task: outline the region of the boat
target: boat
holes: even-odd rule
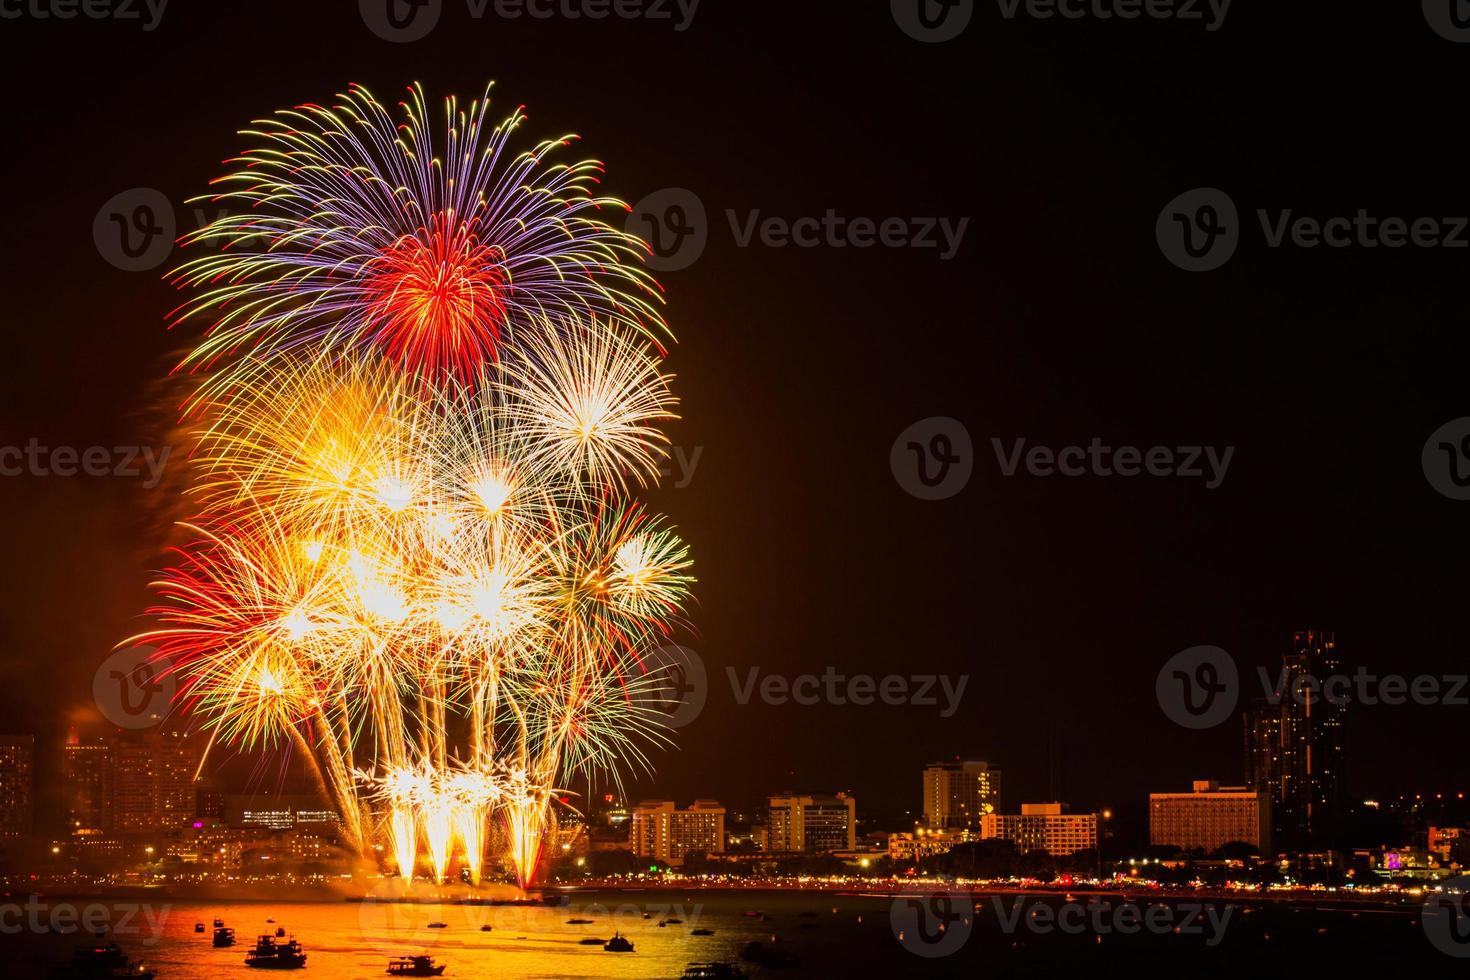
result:
[[[258,937],[257,945],[245,959],[245,964],[250,967],[268,969],[299,969],[305,967],[307,956],[299,943],[293,939],[285,943],[277,943],[275,936],[263,935]]]
[[[274,934],[278,938],[283,938],[287,935],[284,927],[278,927]]]
[[[793,954],[772,944],[768,945],[758,941],[752,941],[745,946],[740,955],[742,960],[771,968],[793,968],[799,965],[800,959]]]
[[[443,975],[446,965],[434,965],[433,958],[427,955],[400,957],[389,961],[387,972],[391,976],[414,977],[433,977]]]
[[[582,918],[574,918],[567,920],[566,924],[578,925],[585,924],[591,924],[594,920]]]
[[[447,923],[436,921],[427,924],[427,928],[434,929],[442,929],[447,928]]]
[[[265,921],[269,924],[273,924],[276,922],[272,916],[268,916]]]
[[[121,980],[126,977],[132,980],[154,980],[155,973],[140,963],[131,963],[127,955],[113,942],[95,944],[76,951],[73,961],[51,971],[50,976],[55,980]]]
[[[579,944],[590,946],[595,945],[599,946],[604,945],[606,941],[600,938],[590,937],[579,940]]]
[[[603,945],[604,951],[615,952],[634,952],[634,945],[619,933],[615,932],[614,936]]]
[[[213,921],[212,926],[217,929],[223,927],[224,923],[222,918],[216,917]]]
[[[213,946],[217,948],[227,948],[235,945],[236,941],[234,928],[220,927],[214,930],[213,941]]]
[[[646,920],[651,918],[651,913],[645,912],[642,914],[642,918]]]
[[[722,961],[704,963],[690,963],[681,976],[681,980],[744,980],[748,975],[738,967],[730,963]]]
[[[194,928],[194,933],[201,933],[205,932],[205,926],[203,921],[196,921]]]
[[[706,928],[697,928],[692,930],[691,935],[696,936],[710,936],[714,935],[714,930]]]
[[[668,924],[682,924],[682,920],[676,917],[670,917],[662,921]]]
[[[485,932],[490,932],[493,930],[493,926],[487,923],[480,926],[480,931]]]

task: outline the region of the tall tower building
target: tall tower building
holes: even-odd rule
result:
[[[199,760],[193,746],[179,733],[154,732],[135,737],[118,739],[113,746],[113,784],[115,796],[114,815],[115,829],[123,834],[178,829],[193,819],[195,808],[194,776]]]
[[[68,831],[75,835],[107,833],[113,831],[113,749],[110,740],[95,737],[83,738],[73,729],[69,734],[63,749],[63,783]]]
[[[30,736],[0,735],[0,838],[27,837],[33,832],[33,772],[34,738]]]
[[[925,822],[930,828],[978,828],[984,815],[1000,811],[1001,770],[989,767],[985,761],[934,762],[923,770],[923,799]]]
[[[1322,843],[1339,805],[1343,760],[1343,727],[1346,704],[1325,700],[1320,686],[1331,676],[1343,673],[1334,633],[1308,630],[1294,633],[1291,651],[1282,658],[1282,669],[1272,683],[1280,686],[1270,697],[1255,701],[1244,714],[1247,786],[1264,791],[1270,801],[1275,839],[1281,847],[1304,848]]]

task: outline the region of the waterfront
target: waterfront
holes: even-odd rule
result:
[[[906,905],[906,896],[790,891],[649,889],[577,892],[561,907],[331,902],[219,902],[98,899],[113,909],[116,939],[130,955],[156,969],[160,980],[212,980],[249,975],[242,958],[255,936],[282,928],[302,942],[309,955],[306,975],[341,980],[382,976],[389,957],[427,952],[448,966],[445,976],[513,978],[677,978],[690,961],[737,960],[745,943],[773,939],[802,959],[801,976],[1048,976],[1072,969],[1093,976],[1137,975],[1138,969],[1187,970],[1198,976],[1283,976],[1337,968],[1361,971],[1443,965],[1446,960],[1422,932],[1418,905],[1341,907],[1310,900],[1202,899],[1011,893],[956,896],[974,904],[969,915],[955,905],[947,940]],[[41,976],[84,938],[24,931],[7,935],[4,943],[21,955],[15,976]],[[193,926],[219,917],[238,932],[239,946],[216,950]],[[1115,910],[1126,904],[1157,911],[1159,928],[1125,929]],[[579,943],[585,937],[607,938],[616,929],[632,939],[637,951],[619,955]],[[1069,904],[1080,910],[1072,926],[1062,909]],[[931,944],[914,943],[916,932],[928,931]],[[752,977],[776,973],[744,964]],[[691,936],[696,927],[714,930],[713,936]],[[592,919],[589,925],[568,925],[572,918]],[[927,895],[911,895],[932,911]],[[72,907],[85,908],[86,899],[69,899]]]

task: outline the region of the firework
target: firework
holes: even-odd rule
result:
[[[657,285],[639,263],[649,253],[645,243],[602,220],[605,212],[625,213],[626,203],[594,192],[603,168],[597,160],[553,164],[553,154],[576,139],[568,135],[513,156],[507,146],[526,117],[519,108],[498,125],[491,125],[489,90],[463,110],[455,98],[446,99],[445,125],[436,128],[421,90],[416,85],[401,104],[402,123],[366,90],[355,85],[333,106],[303,105],[260,121],[247,134],[258,143],[231,162],[239,168],[215,181],[216,193],[200,200],[231,210],[185,239],[213,250],[181,266],[175,282],[199,291],[177,311],[180,320],[205,320],[208,334],[186,363],[208,367],[248,349],[262,355],[305,348],[315,351],[370,348],[383,352],[410,373],[474,378],[530,318],[602,315],[655,339],[664,332]]]
[[[690,586],[688,551],[672,530],[624,494],[657,481],[675,403],[660,362],[657,286],[634,262],[647,249],[594,215],[621,202],[591,195],[599,164],[550,165],[558,139],[510,159],[506,146],[524,115],[487,126],[488,97],[463,110],[450,98],[443,139],[436,144],[421,91],[412,88],[401,126],[364,90],[354,87],[333,109],[305,105],[262,123],[214,200],[245,212],[221,217],[191,238],[216,250],[183,265],[175,280],[195,291],[179,315],[209,322],[186,366],[209,369],[185,412],[194,425],[193,540],[156,582],[158,627],[144,636],[180,676],[183,706],[211,730],[211,745],[294,748],[342,814],[345,840],[365,854],[381,840],[405,879],[421,866],[442,882],[458,852],[471,881],[481,878],[490,821],[501,820],[518,880],[532,880],[562,787],[579,777],[618,780],[627,767],[648,767],[647,748],[667,741],[643,658],[677,623]]]

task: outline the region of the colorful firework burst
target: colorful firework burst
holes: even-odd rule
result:
[[[504,822],[518,879],[532,879],[557,790],[578,776],[617,779],[628,766],[648,766],[645,748],[665,740],[643,656],[677,624],[691,582],[687,549],[669,527],[624,496],[629,486],[656,483],[675,403],[659,361],[656,283],[632,262],[646,247],[586,213],[619,202],[588,196],[597,165],[547,166],[554,140],[504,165],[505,146],[523,115],[486,130],[487,99],[462,112],[450,98],[446,142],[433,146],[422,94],[414,87],[402,127],[364,90],[355,88],[336,107],[299,106],[252,131],[265,145],[243,155],[217,201],[247,205],[249,214],[221,217],[192,239],[222,247],[181,267],[176,281],[199,291],[182,306],[184,318],[209,318],[204,340],[184,363],[209,368],[187,410],[195,425],[195,539],[157,582],[159,627],[144,636],[181,677],[181,698],[220,743],[245,747],[296,746],[343,816],[344,837],[363,853],[382,840],[407,878],[423,856],[433,877],[443,880],[458,842],[471,877],[479,880],[489,820]]]

